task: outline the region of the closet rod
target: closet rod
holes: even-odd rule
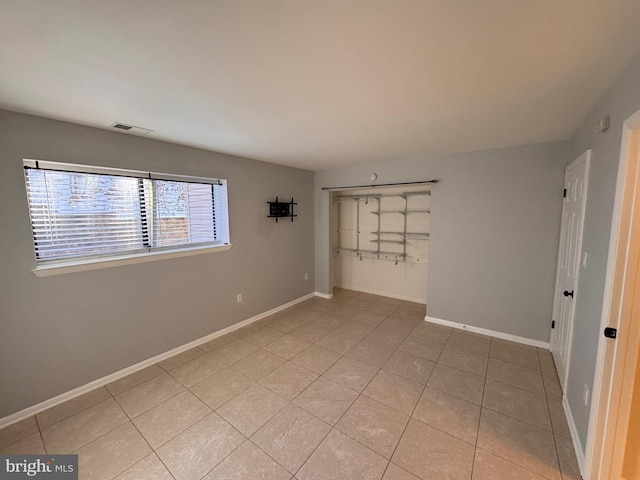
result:
[[[354,185],[350,186],[328,187],[322,187],[321,190],[340,190],[360,188],[373,188],[395,186],[411,185],[430,184],[436,184],[440,181],[437,179],[432,179],[434,180],[420,181],[391,183],[370,185]]]

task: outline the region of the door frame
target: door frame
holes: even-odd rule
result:
[[[632,219],[640,220],[640,156],[632,152],[632,139],[636,131],[640,130],[640,110],[624,121],[608,257],[605,288],[593,390],[593,399],[590,411],[585,460],[585,479],[606,479],[620,472],[623,452],[617,450],[616,433],[620,433],[619,426],[626,429],[625,418],[628,424],[631,391],[625,391],[625,375],[629,376],[629,365],[633,362],[634,367],[640,341],[640,326],[631,323],[630,312],[635,285],[636,270],[640,245],[640,229],[637,224],[632,229]],[[608,326],[616,328],[624,334],[614,341],[605,338],[602,332]]]
[[[571,359],[571,348],[575,319],[575,299],[579,294],[577,290],[579,279],[582,250],[584,227],[588,189],[588,183],[590,167],[591,150],[589,148],[579,156],[565,168],[565,175],[564,184],[566,189],[567,183],[567,174],[571,169],[584,162],[585,166],[583,193],[581,209],[581,219],[578,233],[578,243],[576,252],[577,256],[575,264],[574,283],[574,289],[575,295],[574,300],[571,305],[570,319],[567,332],[568,342],[569,340],[568,349],[566,353],[566,363],[564,373],[560,381],[563,393],[565,392],[568,379],[569,368]],[[556,275],[553,308],[553,320],[558,321],[557,316],[558,305],[561,300],[559,292],[560,267],[562,242],[564,233],[563,228],[567,200],[563,199],[561,232],[556,269]],[[554,333],[552,329],[550,332],[550,348],[553,354],[553,344]]]

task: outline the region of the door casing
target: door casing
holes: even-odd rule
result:
[[[640,135],[640,110],[624,122],[608,260],[606,281],[593,391],[593,399],[590,412],[584,471],[584,480],[620,478],[624,452],[619,443],[626,432],[631,407],[632,393],[629,383],[640,345],[640,322],[631,322],[635,294],[637,297],[638,267],[640,251]],[[618,328],[617,340],[606,339],[602,334],[605,327]]]

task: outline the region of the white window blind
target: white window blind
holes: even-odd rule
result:
[[[114,256],[196,246],[229,244],[226,180],[181,176],[48,162],[24,160],[25,177],[36,258],[39,263],[103,256]]]

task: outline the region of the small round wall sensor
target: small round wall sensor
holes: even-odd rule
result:
[[[375,173],[371,173],[369,176],[369,177],[371,181],[375,181],[378,177],[379,176]]]

